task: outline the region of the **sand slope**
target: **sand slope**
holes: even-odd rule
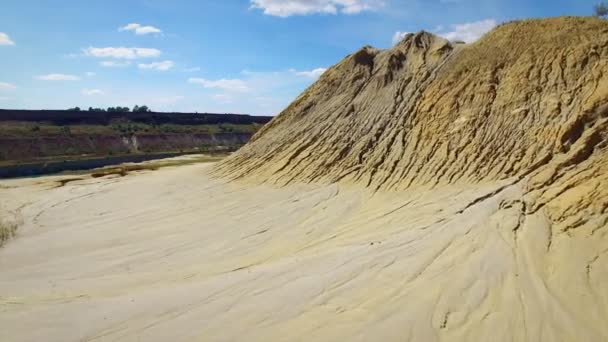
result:
[[[30,202],[20,210],[25,219],[17,237],[0,250],[0,341],[165,341],[169,340],[234,341],[601,341],[608,340],[608,294],[605,289],[608,272],[608,242],[604,231],[563,234],[552,233],[546,217],[539,213],[520,219],[520,186],[497,183],[474,187],[448,187],[440,190],[381,193],[338,185],[313,185],[278,188],[227,183],[205,175],[210,165],[198,164],[117,178],[90,179],[55,188],[57,177],[2,182],[1,200],[14,205]]]
[[[382,191],[404,190],[421,187],[440,188],[451,185],[474,186],[488,182],[511,180],[520,183],[524,190],[521,198],[524,215],[542,210],[550,217],[554,230],[565,231],[585,226],[589,229],[604,229],[608,220],[608,67],[608,20],[588,17],[563,17],[507,23],[497,28],[472,45],[453,44],[440,37],[424,32],[408,35],[392,49],[382,50],[365,47],[331,68],[283,112],[260,130],[247,145],[217,167],[214,174],[229,179],[243,179],[280,185],[314,182],[328,184],[336,182],[355,184]]]

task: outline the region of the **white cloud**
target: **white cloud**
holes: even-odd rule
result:
[[[15,45],[15,42],[12,40],[10,38],[6,33],[0,32],[0,45]]]
[[[273,115],[278,113],[283,109],[305,89],[313,83],[321,72],[322,67],[311,70],[302,70],[290,69],[275,71],[258,71],[242,70],[239,76],[232,77],[234,82],[228,86],[227,80],[216,81],[203,78],[189,78],[189,83],[201,85],[196,97],[191,97],[182,108],[187,108],[191,110],[202,110],[210,112],[229,113],[245,113],[261,115]],[[186,107],[192,105],[196,102],[199,107]]]
[[[460,24],[452,25],[446,30],[444,26],[442,25],[437,26],[432,32],[451,41],[463,41],[467,43],[473,42],[477,40],[486,33],[493,29],[499,23],[494,19],[487,19],[480,21]],[[406,35],[412,32],[406,32],[396,31],[392,38],[393,46],[405,38]]]
[[[94,72],[87,72],[84,74],[88,77],[91,77],[96,76],[96,73]]]
[[[0,82],[0,90],[11,90],[16,89],[16,86],[10,83],[4,82]]]
[[[404,32],[398,31],[393,35],[392,40],[393,45],[395,45],[404,39],[405,37],[406,36],[412,32]]]
[[[136,23],[131,23],[127,25],[119,28],[119,31],[132,31],[137,35],[143,35],[155,33],[159,33],[163,32],[159,29],[153,26],[144,26],[140,24]]]
[[[161,55],[161,51],[157,49],[151,48],[127,47],[107,47],[101,48],[94,47],[90,47],[83,49],[84,55],[102,58],[131,59],[133,59],[157,57]]]
[[[384,6],[384,0],[250,0],[251,8],[260,9],[267,15],[282,17],[288,17],[294,15],[306,15],[319,13],[326,14],[336,14],[340,13],[347,14],[356,14],[365,11],[372,11]]]
[[[217,94],[213,95],[213,98],[220,103],[225,104],[229,104],[233,103],[233,98],[231,95],[225,94]]]
[[[460,40],[469,43],[473,42],[477,40],[486,33],[492,29],[497,26],[497,21],[493,19],[487,19],[480,21],[467,23],[454,25],[451,25],[451,30],[444,32],[438,32],[439,35],[451,41],[458,41]]]
[[[138,64],[138,68],[143,69],[148,69],[162,71],[166,71],[170,69],[174,66],[174,62],[169,60],[160,62],[155,62],[148,64]]]
[[[130,65],[132,63],[129,61],[120,62],[114,61],[101,61],[99,64],[104,67],[125,67]]]
[[[102,90],[98,89],[88,89],[84,88],[86,89],[82,89],[81,94],[87,96],[99,95],[103,95],[105,94]]]
[[[238,79],[230,79],[210,80],[202,78],[189,78],[188,82],[193,84],[197,84],[201,85],[206,88],[213,88],[231,91],[241,92],[245,92],[250,90],[247,84],[244,80]]]
[[[199,67],[190,67],[192,68],[187,68],[183,69],[183,72],[197,72],[201,70],[201,68]]]
[[[74,75],[64,74],[60,74],[56,73],[54,74],[50,74],[37,76],[36,79],[40,80],[49,81],[76,81],[80,80],[80,77]]]
[[[312,79],[316,79],[320,77],[327,69],[325,68],[318,68],[308,71],[299,71],[292,69],[290,71],[299,76],[307,77]]]

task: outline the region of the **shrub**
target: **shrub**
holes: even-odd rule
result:
[[[604,17],[608,16],[608,3],[604,2],[602,2],[594,6],[594,14],[598,17]]]
[[[141,106],[135,105],[132,111],[132,112],[136,113],[140,113],[151,112],[151,111],[148,106],[145,105]]]

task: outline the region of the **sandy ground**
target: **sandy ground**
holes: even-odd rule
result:
[[[439,191],[413,191],[380,195],[341,186],[292,186],[285,188],[231,184],[205,176],[210,164],[195,164],[115,177],[81,180],[58,187],[57,181],[67,176],[0,181],[0,199],[5,206],[19,211],[23,221],[17,236],[0,249],[0,341],[496,341],[608,341],[607,239],[554,232],[542,213],[520,221],[517,184],[494,193],[504,184],[490,184],[473,189],[446,188]]]

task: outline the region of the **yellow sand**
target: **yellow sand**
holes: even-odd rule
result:
[[[495,191],[508,183],[493,183],[470,188],[447,187],[436,190],[373,194],[368,190],[340,185],[289,186],[284,188],[230,184],[205,176],[211,164],[195,164],[113,178],[87,179],[57,187],[59,176],[0,182],[0,200],[9,208],[18,209],[23,221],[17,236],[0,249],[0,341],[455,341],[608,341],[608,242],[604,231],[551,232],[542,211],[521,218],[518,199],[522,191],[517,184]]]

